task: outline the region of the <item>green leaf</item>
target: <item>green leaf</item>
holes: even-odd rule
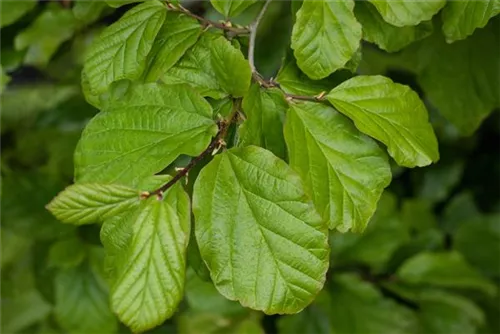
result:
[[[177,319],[178,334],[197,334],[201,333],[206,334],[264,334],[265,332],[261,325],[261,321],[258,315],[254,313],[242,319],[240,318],[232,318],[218,314],[215,311],[202,313],[189,310],[187,312],[181,313]]]
[[[85,25],[89,25],[99,19],[104,9],[107,8],[106,3],[100,0],[76,0],[74,5],[72,9],[75,18]]]
[[[145,69],[147,56],[153,46],[155,38],[165,20],[166,8],[162,3],[156,0],[151,0],[134,7],[116,22],[105,29],[101,35],[92,45],[88,52],[84,66],[84,70],[88,78],[92,93],[103,93],[112,82],[122,79],[128,79],[133,80],[139,78]]]
[[[71,333],[113,333],[117,330],[118,324],[116,319],[109,307],[108,296],[108,292],[98,267],[102,264],[102,259],[104,255],[102,248],[94,246],[90,254],[90,258],[81,265],[77,267],[58,271],[55,280],[55,316],[60,326],[65,330]]]
[[[55,267],[65,269],[76,267],[85,259],[86,255],[86,251],[85,246],[80,239],[75,237],[61,240],[53,244],[50,248],[48,256],[48,267]]]
[[[210,0],[210,2],[214,8],[226,18],[235,17],[242,13],[245,9],[249,7],[259,0]]]
[[[330,305],[332,300],[326,290],[322,290],[313,303],[301,312],[294,315],[281,316],[278,320],[278,333],[286,334],[287,333],[314,334],[328,334],[332,333],[331,323],[330,319],[331,315]]]
[[[490,295],[495,294],[496,290],[495,286],[490,282],[479,274],[476,270],[467,263],[460,253],[456,252],[449,252],[435,253],[423,252],[407,260],[397,271],[397,276],[404,281],[413,284],[426,284],[444,287],[454,288],[475,289]]]
[[[196,235],[202,256],[210,271],[212,279],[219,292],[228,299],[237,300],[244,306],[263,311],[268,314],[281,313],[297,313],[310,303],[323,286],[328,263],[327,229],[305,195],[300,179],[286,164],[264,149],[253,146],[242,148],[233,148],[214,158],[201,172],[195,183],[193,198],[193,210],[196,220]]]
[[[454,248],[463,254],[464,258],[470,263],[483,272],[494,277],[500,277],[500,263],[497,256],[500,252],[500,226],[498,223],[500,220],[500,215],[494,215],[473,219],[468,222],[461,225],[456,232],[454,240]]]
[[[142,2],[145,0],[105,0],[103,1],[111,7],[116,8],[129,4],[138,2]]]
[[[0,63],[0,94],[2,94],[5,88],[8,84],[10,82],[11,78],[4,70]]]
[[[343,232],[350,230],[357,232],[363,231],[374,212],[384,188],[390,183],[391,177],[390,167],[386,155],[374,140],[360,133],[346,117],[338,113],[331,107],[311,102],[292,104],[288,112],[285,127],[285,136],[289,154],[290,164],[299,174],[304,181],[318,211],[331,229],[336,228]]]
[[[375,272],[381,272],[398,249],[401,246],[410,240],[409,229],[402,222],[397,211],[397,200],[393,194],[385,192],[380,200],[375,214],[370,221],[366,230],[363,234],[342,233],[332,233],[330,237],[332,265],[340,267],[354,264],[355,263],[369,266]]]
[[[6,266],[16,261],[25,254],[28,250],[32,242],[31,238],[27,236],[20,235],[6,228],[0,228],[0,243],[1,247],[0,258],[0,268],[2,269]]]
[[[361,25],[357,22],[353,12],[354,4],[353,0],[337,2],[325,0],[305,1],[297,13],[296,20],[293,29],[291,46],[294,52],[299,68],[311,78],[315,80],[324,78],[345,65],[358,49],[361,38]]]
[[[446,199],[461,180],[462,178],[464,167],[464,163],[458,160],[451,164],[440,164],[432,166],[424,170],[422,179],[417,179],[415,183],[418,196],[433,202],[438,202]]]
[[[60,221],[66,223],[72,223],[77,225],[101,222],[108,218],[127,210],[138,204],[139,200],[139,191],[125,186],[106,184],[87,183],[89,184],[75,184],[68,187],[63,191],[47,205],[47,209]]]
[[[285,158],[286,154],[286,148],[283,133],[283,122],[288,105],[281,90],[275,88],[267,89],[262,88],[257,84],[253,84],[248,94],[243,99],[242,105],[246,120],[239,129],[239,141],[238,146],[256,145],[267,149],[280,158]]]
[[[469,191],[465,191],[456,195],[448,201],[446,206],[443,211],[442,228],[449,233],[453,233],[464,223],[466,223],[471,220],[474,220],[481,215],[474,201],[473,195]]]
[[[219,99],[229,95],[236,97],[244,96],[249,89],[251,77],[251,71],[248,63],[241,52],[236,48],[223,36],[211,33],[204,33],[193,47],[187,51],[183,58],[165,74],[162,78],[164,82],[173,84],[186,83],[195,88],[201,95]]]
[[[120,183],[133,186],[143,178],[159,172],[171,163],[181,154],[196,156],[208,146],[211,136],[216,135],[217,127],[212,118],[212,109],[206,101],[186,86],[168,86],[153,84],[148,84],[136,87],[120,100],[110,103],[105,112],[101,113],[89,122],[76,149],[75,156],[76,180],[81,183],[92,182]]]
[[[355,11],[356,17],[363,27],[363,40],[376,44],[380,48],[389,52],[394,52],[399,51],[413,42],[424,38],[433,33],[433,25],[431,21],[426,21],[414,26],[397,27],[385,22],[374,6],[368,2],[361,1],[356,4]]]
[[[243,308],[239,303],[227,299],[218,292],[211,280],[207,281],[202,280],[192,271],[188,269],[186,284],[186,300],[191,310],[198,312],[206,312],[208,313],[215,312],[222,315],[233,316],[246,313],[247,309]]]
[[[429,38],[421,42],[418,52],[412,51],[418,55],[418,81],[430,102],[438,109],[441,114],[458,128],[462,134],[469,135],[474,132],[493,109],[500,107],[500,98],[498,94],[500,90],[500,78],[497,74],[500,70],[500,64],[497,53],[489,46],[500,44],[500,36],[497,32],[500,27],[493,22],[484,29],[479,29],[472,37],[451,44],[447,44],[441,34],[434,34],[434,38]]]
[[[351,118],[359,130],[387,145],[389,153],[399,165],[408,167],[423,166],[427,165],[438,160],[439,156],[437,141],[431,125],[428,121],[428,112],[416,93],[406,86],[392,82],[389,78],[378,76],[357,76],[334,88],[327,96],[328,100],[342,113]]]
[[[16,1],[12,0],[10,1],[2,1],[2,8],[0,12],[0,28],[4,27],[16,22],[18,20],[23,16],[32,10],[37,4],[37,0]]]
[[[451,43],[455,41],[464,39],[472,34],[476,29],[485,27],[490,18],[500,13],[500,2],[497,0],[467,0],[465,1],[449,1],[442,12],[442,16],[443,24],[442,28],[447,42]]]
[[[46,66],[61,44],[72,37],[76,28],[76,22],[70,9],[64,9],[60,6],[55,6],[49,6],[32,22],[30,26],[25,29],[16,36],[14,42],[16,50],[27,50],[24,60],[24,64],[43,67]]]
[[[400,27],[416,25],[423,21],[429,20],[446,4],[446,0],[421,1],[403,0],[367,0],[370,2],[376,7],[378,11],[386,22],[394,26]]]
[[[112,278],[111,303],[113,311],[118,314],[120,320],[128,326],[135,332],[141,332],[159,325],[174,314],[179,303],[182,299],[184,290],[186,251],[189,239],[190,219],[189,199],[181,184],[177,183],[163,194],[163,198],[159,200],[155,197],[145,200],[136,210],[114,221],[107,222],[103,225],[112,224],[115,228],[103,227],[101,238],[107,252],[111,253],[115,268]]]
[[[148,82],[156,82],[167,71],[178,62],[180,58],[184,55],[186,51],[194,45],[198,39],[202,31],[201,27],[197,20],[180,13],[168,12],[167,17],[157,36],[148,59],[145,73],[145,80]]]
[[[359,277],[352,274],[335,275],[329,288],[331,299],[330,314],[333,332],[334,333],[364,334],[369,333],[409,333],[416,332],[416,319],[414,313],[407,308],[396,303],[392,300],[384,297],[380,291],[373,285],[360,279]]]
[[[330,90],[342,82],[353,76],[347,71],[339,71],[322,80],[312,80],[299,69],[292,55],[287,54],[287,55],[277,75],[276,80],[280,84],[280,88],[286,93],[291,94],[310,96],[314,96]],[[294,4],[299,1],[293,1]]]

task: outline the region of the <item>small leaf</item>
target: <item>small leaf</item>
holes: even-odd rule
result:
[[[483,272],[493,277],[500,277],[500,263],[497,256],[500,252],[500,226],[498,223],[500,220],[500,215],[485,216],[470,220],[459,227],[456,232],[454,240],[454,248],[462,253],[467,261]]]
[[[61,44],[72,37],[76,28],[76,22],[71,11],[60,6],[48,6],[30,25],[16,36],[14,42],[16,50],[22,50],[27,49],[24,60],[24,64],[36,66],[46,66],[51,58],[57,50]]]
[[[142,2],[145,0],[104,0],[105,3],[114,8],[118,8],[125,5],[133,3]]]
[[[216,99],[220,99],[228,95],[235,97],[240,97],[245,95],[249,88],[251,77],[251,71],[248,62],[244,57],[240,50],[236,48],[223,36],[211,33],[204,33],[193,47],[187,51],[183,58],[162,77],[164,82],[173,84],[186,83],[192,86],[203,96],[208,96]]]
[[[181,183],[177,183],[163,194],[163,199],[159,200],[155,197],[145,200],[136,210],[114,221],[107,222],[103,225],[112,224],[114,228],[103,227],[101,238],[107,252],[109,251],[115,268],[112,274],[111,303],[113,311],[117,313],[120,319],[135,332],[142,332],[159,325],[174,314],[179,303],[182,299],[184,291],[186,256],[186,250],[189,238],[190,222],[189,198],[182,188]]]
[[[66,269],[77,267],[86,257],[86,251],[85,246],[80,239],[75,237],[61,240],[53,244],[50,248],[48,258],[48,266]]]
[[[329,287],[331,302],[329,313],[333,333],[365,334],[368,333],[411,333],[416,332],[417,320],[414,313],[408,308],[386,297],[372,284],[363,280],[357,276],[352,274],[334,275]]]
[[[286,154],[286,148],[283,133],[283,122],[288,105],[282,92],[278,89],[273,88],[269,89],[260,88],[259,84],[254,84],[250,89],[249,93],[243,98],[242,107],[247,119],[238,130],[240,136],[238,146],[256,145],[268,149],[280,158],[285,158]]]
[[[396,27],[384,21],[383,19],[374,6],[368,2],[361,1],[356,4],[355,11],[356,17],[363,27],[363,39],[367,41],[375,44],[382,49],[391,52],[399,51],[413,42],[424,38],[433,33],[433,25],[431,21],[425,21],[415,26]]]
[[[447,42],[451,43],[455,41],[464,39],[472,34],[476,29],[485,27],[491,17],[500,14],[500,2],[497,0],[475,0],[473,1],[467,0],[465,1],[449,1],[442,12],[442,16],[443,24],[442,28]]]
[[[358,49],[361,38],[361,25],[357,22],[353,12],[354,0],[338,1],[318,0],[316,1],[304,1],[297,14],[296,22],[293,27],[291,44],[299,68],[311,78],[316,80],[324,78],[345,65]]]
[[[2,1],[2,4],[0,14],[0,28],[4,27],[16,22],[18,20],[33,9],[37,4],[37,0],[27,0],[25,1]]]
[[[0,94],[2,94],[5,88],[9,82],[10,82],[11,78],[4,70],[1,64],[0,65]]]
[[[210,0],[211,4],[216,10],[227,18],[234,17],[238,16],[241,13],[247,8],[259,1],[257,0]]]
[[[75,168],[76,180],[81,183],[92,182],[118,183],[134,187],[141,179],[159,172],[171,163],[181,154],[196,156],[208,146],[211,137],[217,133],[217,127],[212,118],[212,110],[208,102],[186,86],[169,86],[153,84],[134,87],[125,97],[109,104],[105,112],[99,114],[90,121],[83,133],[75,153]]]
[[[134,7],[116,22],[105,29],[101,35],[92,45],[88,52],[84,66],[84,70],[88,78],[91,90],[95,94],[104,92],[112,82],[122,79],[128,79],[133,80],[139,78],[146,66],[146,58],[152,47],[156,36],[165,19],[166,9],[164,5],[156,0],[151,0]]]
[[[378,11],[386,22],[394,26],[400,27],[416,25],[423,21],[429,20],[446,4],[446,0],[421,1],[401,0],[367,0],[370,2],[376,7]]]
[[[104,255],[102,248],[93,246],[90,252],[90,258],[78,267],[62,270],[58,272],[55,278],[55,316],[58,322],[63,329],[71,333],[112,333],[117,330],[118,324],[116,319],[109,307],[107,287],[103,283],[103,279],[98,268],[102,263],[102,259]]]
[[[201,27],[197,20],[180,13],[168,12],[167,17],[157,36],[148,58],[145,74],[145,80],[148,82],[155,82],[167,71],[178,62],[185,52],[195,44],[199,37],[202,31]]]
[[[389,154],[394,158],[399,165],[408,167],[423,166],[427,165],[438,160],[439,156],[437,141],[431,125],[428,121],[428,113],[423,103],[415,92],[406,86],[394,83],[388,78],[380,76],[359,76],[349,80],[338,86],[327,95],[328,100],[342,113],[351,118],[359,130],[387,145]]]
[[[406,261],[397,271],[397,276],[404,281],[413,284],[425,284],[451,288],[455,288],[474,289],[485,292],[489,295],[494,295],[496,291],[495,285],[480,275],[474,268],[470,266],[458,252],[448,252],[436,253],[422,252]]]
[[[286,164],[264,149],[253,146],[234,148],[215,157],[201,172],[194,186],[193,211],[196,218],[196,236],[202,257],[209,268],[214,284],[222,295],[231,300],[237,300],[244,306],[263,311],[267,314],[284,313],[297,313],[311,303],[324,284],[328,261],[327,229],[305,195],[300,179]]]
[[[280,87],[285,92],[289,94],[303,95],[308,96],[314,96],[330,90],[334,87],[353,76],[347,71],[339,71],[322,80],[312,80],[299,69],[293,56],[288,53],[277,75],[276,80],[280,85]],[[299,1],[293,1],[294,4]]]
[[[101,222],[108,218],[116,215],[129,209],[138,204],[139,200],[139,191],[134,189],[119,185],[89,183],[87,184],[75,184],[68,187],[55,198],[47,205],[47,209],[60,221],[66,223],[72,223],[78,225]]]
[[[360,232],[364,230],[375,210],[379,199],[385,187],[390,183],[391,177],[390,167],[386,155],[376,142],[359,132],[346,117],[336,112],[333,108],[312,102],[293,104],[288,112],[285,127],[285,137],[289,152],[290,166],[296,170],[305,182],[317,209],[331,229],[336,228],[343,232],[350,230]]]

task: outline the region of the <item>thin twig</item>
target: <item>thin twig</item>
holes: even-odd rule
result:
[[[189,10],[185,8],[180,5],[174,5],[168,2],[166,2],[167,9],[171,11],[180,12],[185,14],[197,20],[205,27],[213,27],[224,30],[229,31],[236,35],[246,35],[250,33],[250,29],[246,28],[233,27],[230,22],[222,23],[206,19],[189,11]]]
[[[252,72],[253,73],[257,73],[254,62],[255,42],[256,40],[257,30],[261,20],[263,17],[271,1],[272,0],[266,0],[266,2],[265,3],[254,22],[249,26],[250,34],[248,50],[248,59]]]
[[[241,103],[241,100],[235,100],[233,103],[233,110],[227,119],[222,120],[218,122],[219,130],[206,149],[201,153],[190,161],[187,166],[183,168],[168,182],[156,190],[149,192],[148,191],[141,193],[141,198],[145,199],[155,195],[160,199],[162,198],[164,192],[170,188],[182,178],[187,175],[190,170],[199,163],[202,159],[211,154],[214,154],[220,147],[225,145],[224,138],[226,137],[229,126],[238,119],[238,115]]]

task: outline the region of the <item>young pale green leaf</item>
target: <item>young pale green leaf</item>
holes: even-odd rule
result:
[[[109,184],[83,183],[85,184],[75,184],[68,187],[63,191],[47,205],[47,209],[61,222],[79,225],[101,222],[108,218],[127,210],[138,204],[139,200],[139,191],[125,186]]]
[[[148,59],[145,73],[145,81],[150,82],[155,82],[167,71],[178,62],[185,52],[195,44],[199,37],[202,31],[201,27],[197,20],[189,17],[184,14],[172,12],[168,12],[167,17],[162,27],[157,36]]]
[[[2,1],[1,9],[0,14],[0,28],[7,26],[17,21],[23,16],[32,10],[37,4],[37,0],[27,0],[25,1]]]
[[[139,78],[146,66],[146,58],[154,44],[154,40],[164,21],[166,13],[166,8],[162,3],[156,0],[151,0],[134,7],[115,23],[105,29],[101,35],[92,45],[87,55],[84,65],[84,70],[88,78],[91,90],[95,94],[104,92],[112,82],[122,79],[129,79],[133,80]]]
[[[215,9],[225,17],[228,18],[237,16],[241,13],[247,8],[257,2],[259,0],[210,0],[210,2]]]
[[[133,186],[143,178],[154,174],[162,170],[182,154],[196,156],[208,146],[212,136],[217,133],[217,127],[212,118],[212,110],[208,102],[191,89],[185,85],[171,86],[148,84],[136,87],[128,94],[121,99],[110,103],[105,112],[101,113],[89,122],[76,149],[75,156],[75,173],[77,182],[94,182],[117,183]]]
[[[352,119],[359,130],[387,145],[389,153],[399,165],[408,167],[423,166],[427,165],[438,160],[439,156],[437,140],[431,125],[428,121],[428,113],[423,103],[415,92],[406,86],[392,82],[389,78],[378,76],[358,76],[347,81],[333,89],[327,96],[328,100],[342,113]]]
[[[445,7],[442,12],[443,25],[442,28],[447,42],[450,43],[455,41],[464,39],[472,34],[476,29],[485,27],[490,18],[500,13],[500,1],[496,0],[465,0],[463,1],[450,1]]]
[[[386,22],[394,26],[400,27],[407,26],[416,25],[423,21],[429,20],[446,4],[446,0],[436,0],[428,1],[424,0],[420,1],[406,0],[367,0],[370,2],[376,7],[378,11]]]
[[[16,50],[22,50],[27,49],[24,59],[24,64],[36,66],[46,66],[51,58],[63,42],[71,38],[76,28],[76,21],[71,11],[60,6],[49,6],[24,30],[17,35],[14,42]]]
[[[190,231],[190,212],[189,199],[181,184],[177,183],[163,194],[163,198],[159,200],[155,197],[146,200],[134,211],[123,217],[105,223],[101,235],[102,241],[113,262],[114,269],[112,273],[111,304],[113,311],[117,313],[121,321],[131,328],[135,332],[141,332],[159,325],[174,314],[179,303],[182,299],[184,291],[186,252]]]
[[[288,111],[285,126],[285,137],[288,148],[290,164],[299,174],[304,181],[318,211],[331,229],[335,228],[343,232],[350,230],[357,232],[363,231],[376,209],[378,201],[385,187],[390,183],[391,177],[390,167],[386,154],[375,141],[359,132],[353,125],[351,121],[330,107],[317,103],[307,102],[292,105]]]
[[[118,324],[117,320],[109,308],[108,295],[108,291],[99,268],[102,263],[104,255],[102,248],[93,246],[89,252],[89,258],[79,266],[73,268],[61,270],[56,274],[54,283],[55,289],[55,316],[59,324],[62,328],[70,333],[113,333],[117,330]]]
[[[229,95],[236,97],[240,97],[245,95],[249,88],[251,77],[251,71],[248,63],[241,52],[236,48],[223,36],[211,33],[204,33],[193,47],[187,51],[183,58],[162,77],[164,82],[173,84],[186,83],[195,88],[201,95],[219,99]]]
[[[262,89],[258,84],[254,84],[250,89],[249,93],[243,99],[242,107],[247,119],[239,129],[239,141],[238,146],[256,145],[268,149],[280,158],[285,158],[286,154],[286,148],[283,133],[283,122],[288,105],[282,92],[277,89]]]
[[[323,287],[328,261],[327,228],[304,193],[301,181],[291,168],[267,150],[253,146],[234,148],[215,157],[201,172],[195,183],[193,198],[193,210],[196,220],[196,236],[202,257],[209,268],[213,281],[220,293],[229,299],[238,301],[244,306],[263,311],[268,314],[283,313],[296,313],[306,307]]]
[[[424,38],[433,33],[433,25],[431,21],[426,21],[414,26],[396,27],[384,21],[374,6],[368,2],[362,1],[356,4],[355,12],[356,17],[363,27],[363,39],[367,41],[375,44],[385,51],[392,52],[399,51],[413,42]]]
[[[85,25],[88,25],[96,21],[100,17],[103,10],[107,8],[106,3],[100,0],[76,0],[74,5],[72,9],[75,18]]]
[[[475,289],[486,293],[490,295],[494,295],[497,289],[493,283],[489,281],[467,263],[461,254],[452,250],[451,252],[435,253],[423,252],[407,260],[397,271],[397,276],[405,282],[413,284],[425,284],[453,288]]]
[[[280,85],[280,88],[288,94],[305,95],[313,96],[330,90],[334,87],[353,76],[349,71],[339,71],[322,80],[312,80],[299,69],[292,54],[287,54],[285,59],[277,75],[276,80]],[[296,3],[297,1],[292,2]]]
[[[312,79],[322,79],[344,66],[351,58],[359,47],[362,33],[361,26],[356,20],[353,12],[354,4],[353,0],[340,1],[318,0],[316,1],[305,1],[297,13],[296,22],[293,27],[291,46],[300,69]]]

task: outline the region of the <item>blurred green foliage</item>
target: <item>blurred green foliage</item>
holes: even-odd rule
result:
[[[220,295],[210,281],[196,248],[190,249],[185,299],[176,315],[151,333],[279,333],[283,334],[360,333],[500,333],[500,239],[499,160],[500,124],[498,111],[486,118],[498,103],[500,89],[497,83],[499,56],[499,17],[465,40],[448,45],[437,27],[431,35],[426,27],[419,39],[400,52],[389,54],[368,43],[364,44],[359,73],[384,74],[419,91],[428,105],[440,144],[441,161],[432,167],[412,170],[399,167],[393,169],[394,180],[379,203],[378,209],[364,234],[330,232],[331,266],[325,288],[310,307],[296,315],[270,317],[244,308]],[[45,205],[73,179],[73,153],[82,129],[97,110],[86,102],[80,86],[80,75],[85,51],[95,36],[134,4],[114,9],[99,1],[78,1],[71,2],[2,1],[1,20],[1,173],[2,177],[1,210],[1,299],[2,333],[102,333],[127,332],[108,307],[107,285],[102,272],[103,250],[99,240],[99,226],[75,227],[59,223],[45,209]],[[257,41],[256,65],[265,76],[275,76],[289,45],[292,11],[288,2],[274,1],[261,25]],[[222,17],[206,3],[193,3],[193,9],[214,20]],[[249,6],[234,22],[247,25],[255,15],[256,6]],[[278,76],[288,71],[298,78],[301,73],[292,61]],[[300,78],[283,87],[293,93],[300,91]],[[316,83],[320,92],[338,79],[328,78]],[[108,1],[115,7],[132,1]],[[497,48],[496,52],[485,52],[489,48]]]

